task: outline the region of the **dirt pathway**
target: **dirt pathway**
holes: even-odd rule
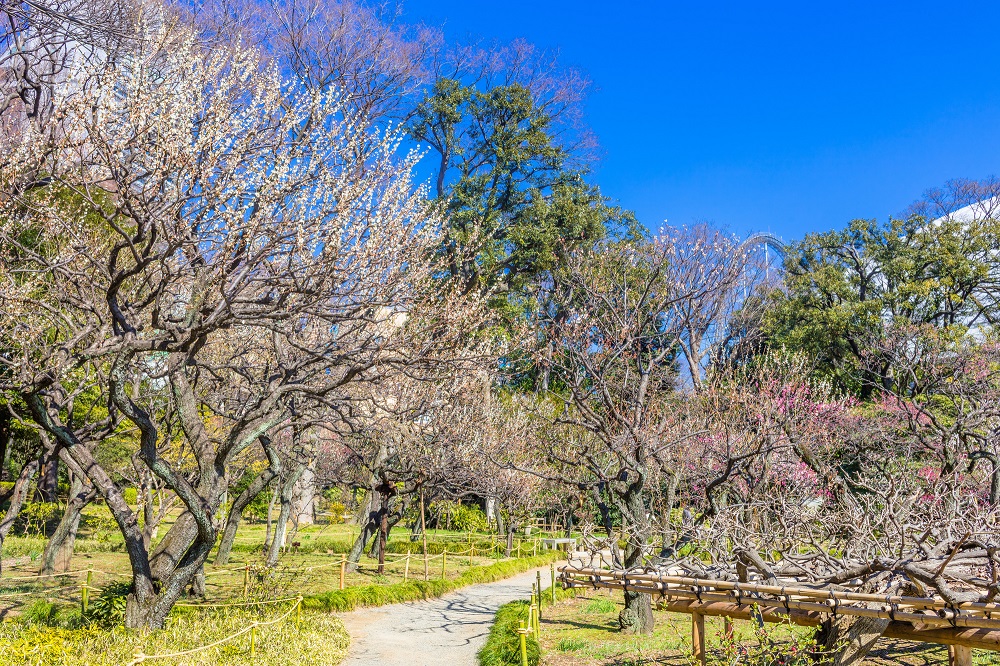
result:
[[[351,637],[351,647],[343,666],[475,666],[477,652],[484,644],[497,609],[503,604],[516,599],[528,599],[535,576],[535,570],[502,581],[466,587],[437,599],[362,609],[340,616]],[[543,587],[547,589],[549,573],[547,567],[543,572]]]

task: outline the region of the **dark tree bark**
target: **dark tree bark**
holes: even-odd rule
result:
[[[80,470],[69,469],[70,489],[67,505],[59,524],[47,543],[42,558],[41,574],[69,571],[80,521],[83,509],[97,497],[97,490]]]
[[[0,406],[0,481],[3,481],[6,474],[6,468],[12,436],[13,415],[6,403]]]
[[[232,547],[243,512],[246,508],[281,472],[282,466],[279,458],[271,447],[269,438],[262,436],[261,441],[269,458],[269,467],[262,471],[244,491],[238,496],[233,501],[215,561],[215,565],[224,565],[228,563]]]
[[[0,555],[2,555],[3,544],[9,532],[20,513],[27,495],[30,482],[38,471],[39,463],[37,459],[33,458],[25,463],[15,483],[8,509],[0,522]]]
[[[59,458],[57,449],[62,448],[57,446],[55,449],[43,452],[39,462],[39,467],[38,480],[36,486],[35,498],[37,502],[53,503],[57,502]]]
[[[284,481],[281,487],[279,517],[274,530],[274,535],[266,562],[267,567],[272,567],[277,564],[286,532],[291,508],[291,500],[295,484],[306,468],[305,464],[299,462]]]

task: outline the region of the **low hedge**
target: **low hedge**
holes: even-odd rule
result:
[[[498,609],[486,643],[477,655],[479,666],[521,666],[519,631],[520,623],[528,618],[528,601],[520,600],[507,603]],[[533,632],[526,635],[526,647],[528,666],[537,666],[540,658],[540,649],[537,637]]]
[[[518,629],[520,621],[526,621],[528,616],[528,601],[520,600],[506,604],[498,609],[486,643],[477,655],[479,666],[521,666]],[[537,637],[533,632],[526,635],[526,651],[529,666],[537,666],[540,659],[540,648]],[[565,589],[556,587],[556,601],[577,596],[578,588]],[[550,589],[545,589],[542,593],[542,606],[552,606]]]
[[[456,579],[411,580],[404,583],[363,585],[306,596],[303,601],[303,609],[344,612],[360,607],[382,605],[434,598],[466,586],[493,582],[563,559],[566,555],[557,551],[549,551],[538,556],[498,562],[488,565],[469,568]]]

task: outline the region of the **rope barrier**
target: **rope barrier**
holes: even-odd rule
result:
[[[266,605],[281,603],[297,599],[298,597],[288,597],[274,600],[246,602],[230,603],[175,603],[174,606],[185,607],[203,608],[224,607],[240,607]]]
[[[156,655],[144,655],[141,650],[137,650],[135,657],[127,666],[136,666],[148,660],[157,659],[173,658],[197,653],[225,643],[248,632],[253,631],[258,628],[272,625],[282,621],[285,619],[300,607],[303,598],[300,596],[296,598],[296,604],[291,607],[286,613],[279,617],[266,622],[259,622],[255,621],[248,626],[224,638],[203,646],[183,651]]]

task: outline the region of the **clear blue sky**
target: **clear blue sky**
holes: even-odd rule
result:
[[[633,210],[648,227],[708,220],[740,233],[770,230],[790,240],[810,231],[841,227],[854,217],[879,218],[898,213],[930,187],[956,177],[980,178],[1000,171],[1000,3],[972,2],[654,2],[403,0],[404,20],[443,25],[447,38],[527,39],[542,47],[560,49],[562,62],[585,71],[595,86],[586,106],[587,120],[600,139],[602,156],[595,178],[606,193]]]

